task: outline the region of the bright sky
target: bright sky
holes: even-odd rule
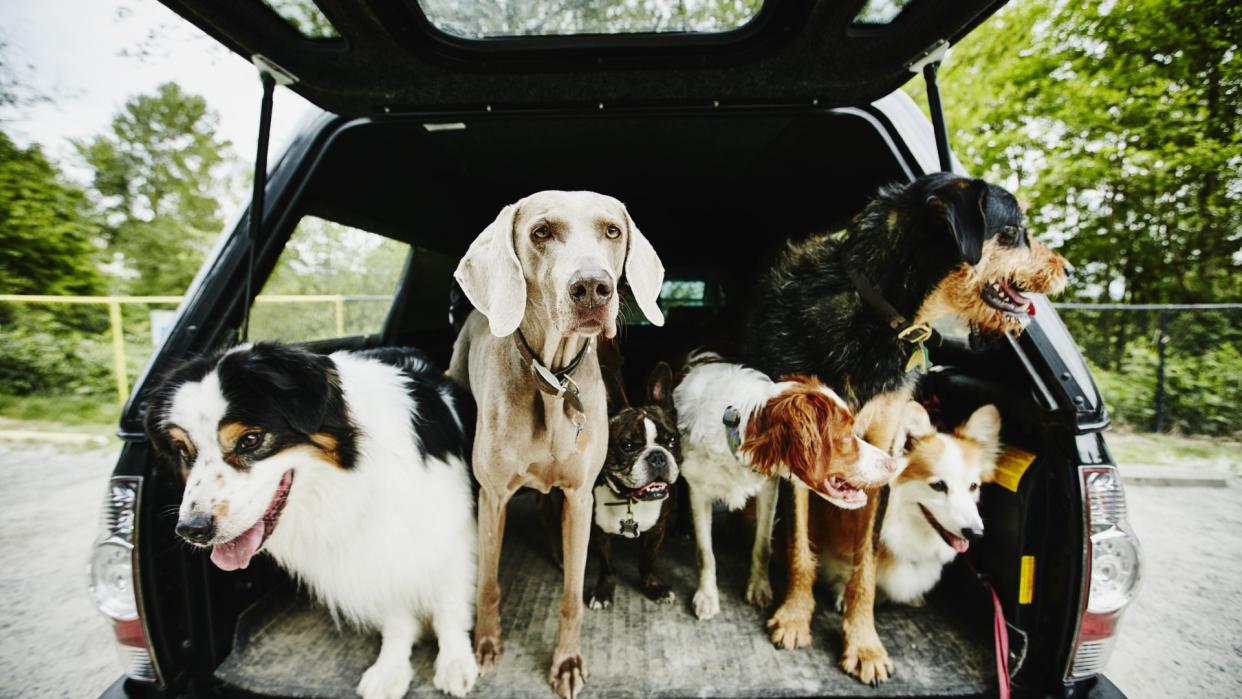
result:
[[[260,91],[256,70],[245,60],[226,49],[155,0],[0,0],[0,36],[4,58],[22,85],[52,98],[51,102],[4,114],[3,129],[20,144],[39,142],[48,154],[78,178],[85,175],[68,139],[86,139],[107,129],[112,117],[131,95],[152,92],[161,82],[176,81],[186,91],[202,95],[220,116],[220,131],[246,163],[253,163]],[[305,100],[284,88],[277,88],[273,119],[271,161],[281,152],[309,105]],[[143,59],[136,55],[144,48],[150,53]]]

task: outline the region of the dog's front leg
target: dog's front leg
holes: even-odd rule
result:
[[[484,671],[491,669],[498,663],[501,651],[501,632],[499,614],[501,591],[498,577],[501,548],[504,535],[506,508],[511,492],[495,492],[485,487],[480,490],[478,506],[478,558],[475,639],[474,649],[478,665]]]
[[[749,578],[746,594],[746,602],[764,609],[771,603],[773,596],[770,579],[771,540],[780,481],[772,477],[761,489],[756,497],[756,527]]]
[[[640,556],[639,565],[640,583],[643,593],[650,599],[662,604],[672,604],[676,598],[672,588],[664,582],[655,571],[655,565],[667,531],[667,524],[674,506],[675,495],[671,494],[662,504],[660,513],[656,522],[649,530],[640,536]]]
[[[716,581],[716,563],[712,540],[712,500],[701,493],[698,489],[691,487],[690,492],[691,507],[698,551],[699,573],[699,585],[693,599],[694,611],[699,620],[708,620],[720,612],[719,597]]]
[[[771,638],[773,643],[787,650],[810,645],[811,639],[810,625],[815,607],[813,588],[816,571],[816,559],[810,548],[808,531],[809,519],[809,490],[796,480],[793,484],[793,515],[789,540],[789,581],[785,600],[769,620],[767,626],[772,629]]]
[[[549,682],[560,696],[571,699],[582,693],[588,674],[581,653],[580,638],[583,609],[583,587],[592,520],[593,499],[591,488],[586,486],[566,491],[562,523],[564,554],[564,586],[560,609],[558,634],[549,675]]]
[[[854,512],[865,520],[860,528],[863,533],[855,551],[853,569],[845,591],[845,613],[842,622],[844,646],[839,665],[844,671],[873,686],[888,680],[895,668],[877,633],[874,624],[874,605],[876,589],[876,564],[873,546],[873,532],[877,512],[878,492],[869,492],[867,505]]]
[[[410,663],[411,648],[421,637],[423,625],[411,614],[397,613],[385,621],[381,630],[382,639],[380,652],[374,664],[363,673],[356,691],[364,699],[398,699],[404,696],[413,678],[413,670]]]
[[[471,689],[479,673],[479,668],[470,643],[468,590],[454,590],[449,594],[449,598],[442,601],[433,614],[432,623],[438,642],[438,652],[435,662],[433,684],[440,691],[459,697],[465,696]]]
[[[594,524],[591,526],[590,547],[595,552],[600,564],[600,571],[589,601],[590,609],[607,609],[611,607],[614,595],[616,581],[611,559],[611,536]]]

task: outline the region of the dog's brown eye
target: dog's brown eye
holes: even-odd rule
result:
[[[947,484],[943,481],[934,481],[929,483],[929,487],[938,492],[944,493],[948,493],[948,488]]]
[[[609,224],[606,231],[606,234],[609,239],[616,239],[621,235],[621,231],[619,227],[614,224]]]
[[[253,451],[259,447],[262,443],[264,434],[261,432],[249,432],[240,437],[233,450],[239,453],[245,453]]]
[[[547,239],[550,235],[550,228],[545,224],[541,224],[532,230],[531,234],[535,239],[542,240]]]
[[[182,459],[188,463],[191,459],[191,454],[189,448],[183,443],[177,443],[175,446],[177,452]]]
[[[621,447],[623,451],[627,452],[631,452],[635,450],[637,446],[636,442],[630,440],[626,440],[621,443]]]
[[[1001,242],[1011,245],[1017,243],[1019,239],[1019,229],[1014,226],[1006,226],[1000,231],[999,236]]]

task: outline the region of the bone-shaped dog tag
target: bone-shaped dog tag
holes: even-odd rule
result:
[[[634,518],[632,511],[627,512],[627,518],[619,522],[620,530],[621,535],[627,538],[636,538],[640,535],[638,522]]]

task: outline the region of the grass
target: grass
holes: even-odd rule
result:
[[[17,396],[0,395],[0,418],[3,428],[55,432],[94,432],[110,433],[115,431],[121,408],[112,395],[49,395]]]
[[[1225,469],[1233,471],[1242,470],[1242,443],[1234,439],[1202,436],[1195,437],[1167,434],[1139,433],[1122,430],[1113,430],[1106,435],[1106,441],[1116,461],[1123,465],[1150,465]]]

